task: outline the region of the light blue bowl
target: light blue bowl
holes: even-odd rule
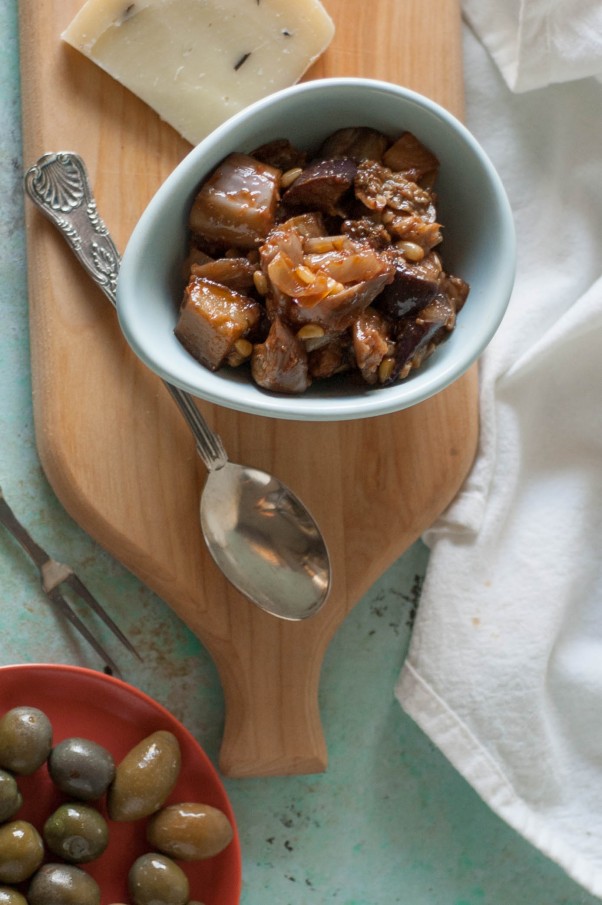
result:
[[[234,116],[193,149],[159,189],[133,231],[122,262],[117,291],[118,318],[125,337],[139,358],[163,379],[211,403],[244,412],[286,419],[317,421],[349,420],[391,413],[421,402],[453,383],[477,360],[497,330],[508,304],[515,274],[515,234],[511,210],[502,184],[491,162],[469,131],[447,111],[421,95],[393,84],[365,79],[339,78],[302,83],[269,96]],[[470,284],[470,294],[450,338],[409,378],[390,387],[360,387],[342,378],[335,381],[316,381],[302,396],[275,395],[256,386],[245,369],[224,369],[213,374],[193,359],[173,335],[182,291],[182,264],[186,254],[188,211],[201,181],[231,151],[249,151],[272,139],[285,137],[301,147],[313,148],[338,127],[370,126],[394,136],[408,129],[436,154],[441,164],[437,187],[439,219],[445,230],[441,252],[446,270],[456,273]]]

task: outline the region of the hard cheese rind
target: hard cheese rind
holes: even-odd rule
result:
[[[148,104],[189,141],[194,145],[233,114],[258,99],[296,82],[329,44],[334,34],[334,24],[318,0],[117,0],[87,0],[62,37]]]

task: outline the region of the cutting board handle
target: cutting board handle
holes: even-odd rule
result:
[[[318,689],[326,637],[330,634],[319,615],[303,623],[283,622],[239,601],[241,619],[227,652],[227,658],[216,660],[224,692],[226,718],[220,753],[219,768],[224,775],[232,777],[307,774],[323,772],[327,767],[328,756],[319,710]]]

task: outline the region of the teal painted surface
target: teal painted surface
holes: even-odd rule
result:
[[[389,570],[352,613],[332,643],[323,668],[320,702],[331,761],[324,775],[225,781],[239,823],[244,861],[243,905],[573,905],[593,905],[596,901],[495,817],[397,705],[392,690],[409,642],[412,618],[428,556],[418,543]],[[136,643],[146,659],[142,665],[122,653],[109,636],[99,632],[122,667],[125,678],[170,708],[193,732],[216,764],[223,725],[223,699],[217,675],[207,652],[166,605],[99,548],[64,512],[44,478],[35,451],[30,385],[19,110],[16,0],[0,0],[0,32],[4,43],[0,67],[0,482],[11,504],[39,540],[58,558],[73,565]],[[34,572],[16,544],[0,528],[0,663],[52,661],[99,667],[96,657],[48,610]]]

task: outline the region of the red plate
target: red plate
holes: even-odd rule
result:
[[[15,706],[34,706],[44,711],[52,722],[55,743],[72,736],[84,737],[106,746],[118,763],[131,747],[156,730],[169,730],[178,738],[182,754],[182,769],[177,785],[167,803],[198,801],[224,810],[234,828],[234,838],[227,848],[216,857],[198,862],[178,862],[190,879],[190,898],[201,901],[207,905],[239,905],[242,871],[239,839],[232,809],[223,786],[213,765],[192,735],[161,705],[140,691],[118,679],[90,670],[72,666],[35,664],[0,667],[0,715]],[[92,863],[81,865],[100,884],[102,905],[129,901],[127,890],[127,873],[134,860],[150,848],[145,839],[145,820],[132,823],[109,823],[110,841],[105,853]],[[53,785],[43,765],[31,777],[17,777],[25,803],[15,818],[28,820],[41,831],[44,821],[65,798]]]

